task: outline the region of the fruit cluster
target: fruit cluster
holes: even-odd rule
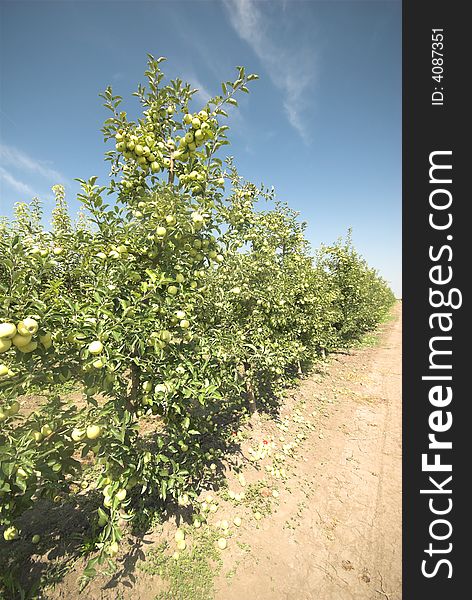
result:
[[[38,347],[38,342],[34,337],[38,333],[39,324],[35,319],[28,317],[21,321],[16,325],[10,322],[4,322],[0,324],[0,354],[8,351],[13,345],[19,351],[25,354],[33,352]],[[52,344],[50,332],[43,335],[39,336],[39,341],[45,349],[49,349]],[[9,374],[9,369],[4,365],[0,365],[0,378]]]
[[[33,245],[29,252],[31,256],[39,256],[43,258],[47,257],[51,252],[55,256],[59,256],[64,253],[64,249],[60,246],[54,246],[53,248],[41,247],[38,245]]]
[[[205,141],[214,137],[214,129],[217,124],[216,119],[210,119],[207,110],[201,110],[200,112],[192,114],[186,113],[183,119],[183,124],[190,126],[185,135],[178,140],[179,154],[177,158],[183,161],[188,160]]]
[[[173,160],[187,161],[206,140],[214,137],[214,129],[217,124],[216,119],[209,119],[208,111],[202,110],[198,113],[193,114],[185,113],[183,123],[189,127],[182,137],[176,136],[175,140],[170,138],[165,141],[159,140],[154,130],[152,118],[148,113],[148,123],[138,127],[133,131],[127,132],[122,128],[115,134],[116,150],[122,153],[125,159],[134,161],[145,171],[157,173],[164,168],[170,168]],[[179,145],[176,150],[176,141]]]
[[[140,167],[147,172],[150,168],[153,173],[159,172],[162,167],[170,167],[171,163],[170,156],[176,143],[169,139],[166,143],[157,140],[152,133],[137,129],[136,133],[130,134],[122,130],[118,131],[115,137],[117,150],[123,153],[124,157],[129,160],[135,160]]]

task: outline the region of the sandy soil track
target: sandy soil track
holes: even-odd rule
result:
[[[401,599],[401,303],[394,308],[394,319],[383,327],[378,346],[354,351],[351,355],[338,355],[327,368],[326,376],[319,380],[314,376],[304,382],[298,394],[304,395],[309,403],[313,397],[323,398],[319,434],[311,437],[304,447],[304,455],[287,486],[289,490],[276,513],[262,523],[259,529],[250,533],[251,555],[238,567],[238,576],[228,582],[223,576],[218,582],[217,600],[374,600],[378,599],[397,600]],[[296,524],[287,528],[287,522]]]

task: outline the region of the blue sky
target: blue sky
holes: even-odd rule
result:
[[[163,68],[168,76],[186,79],[201,90],[200,99],[219,93],[221,80],[234,79],[236,64],[260,75],[229,120],[231,145],[224,150],[235,157],[240,174],[255,183],[275,187],[277,197],[301,213],[300,218],[308,223],[307,236],[314,247],[334,241],[352,227],[355,246],[390,283],[397,294],[401,294],[401,1],[270,0],[76,1],[61,0],[41,1],[0,1],[0,215],[11,215],[14,202],[38,195],[44,201],[47,216],[52,208],[51,185],[64,183],[73,212],[78,211],[76,177],[86,179],[95,174],[104,185],[109,171],[102,157],[106,149],[100,129],[107,114],[98,95],[109,83],[125,100],[125,110],[134,115],[138,104],[132,93],[143,79],[147,53],[168,58]]]

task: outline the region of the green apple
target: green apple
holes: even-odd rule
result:
[[[116,497],[120,502],[124,501],[127,495],[127,491],[124,489],[119,489],[116,493]]]
[[[40,342],[46,350],[50,348],[52,345],[52,337],[51,333],[48,332],[43,335],[38,337]]]
[[[176,282],[181,283],[183,283],[185,281],[185,277],[180,273],[178,273],[175,278]]]
[[[77,428],[74,428],[71,433],[71,437],[74,442],[78,442],[85,438],[85,431],[81,430]]]
[[[11,527],[6,528],[3,534],[5,541],[11,541],[17,539],[19,535],[19,533],[18,529],[14,526],[9,526]]]
[[[152,383],[149,381],[145,381],[144,383],[143,381],[142,387],[145,392],[147,392],[151,391],[152,387]]]
[[[12,343],[18,348],[20,348],[26,346],[30,343],[32,339],[32,335],[22,335],[19,333],[12,338]]]
[[[190,322],[186,319],[182,319],[180,322],[180,327],[183,329],[188,329],[190,325]]]
[[[89,344],[88,349],[91,355],[96,355],[100,354],[103,350],[103,345],[101,341],[97,340],[95,340]]]
[[[9,369],[6,365],[2,364],[0,364],[0,377],[4,377],[8,375],[9,373]]]
[[[17,332],[17,330],[16,326],[12,323],[5,322],[0,324],[0,339],[10,339],[14,337]]]
[[[18,401],[14,401],[10,406],[8,410],[9,415],[11,416],[15,415],[19,412],[20,406],[20,405]]]
[[[187,112],[184,116],[183,120],[185,124],[189,125],[192,121],[192,115],[188,113]]]
[[[168,342],[172,338],[172,334],[168,331],[167,330],[163,330],[158,334],[161,340]]]
[[[100,426],[98,425],[89,425],[86,429],[86,437],[91,440],[95,440],[96,439],[100,436],[102,431]]]
[[[156,236],[157,236],[161,238],[165,237],[165,236],[167,233],[167,231],[165,227],[160,226],[156,228]]]
[[[33,544],[37,544],[39,543],[41,539],[40,535],[36,534],[34,535],[33,535],[31,540]]]
[[[183,530],[181,529],[177,529],[174,535],[174,538],[176,542],[179,542],[184,540],[185,538],[185,534]]]
[[[113,557],[117,555],[119,550],[119,546],[118,542],[115,541],[110,544],[107,549],[107,554],[111,557]]]
[[[105,365],[105,364],[101,358],[98,358],[92,362],[92,366],[97,369],[102,369]]]
[[[191,214],[192,221],[196,224],[203,224],[204,220],[204,217],[199,213],[195,211]]]
[[[45,438],[53,433],[53,431],[49,424],[46,424],[41,427],[41,433]]]
[[[168,294],[172,296],[174,296],[178,293],[178,289],[176,286],[172,285],[170,285],[167,289]]]
[[[171,226],[175,225],[176,223],[176,217],[173,215],[167,215],[165,218],[167,224]]]
[[[226,538],[225,538],[221,537],[223,538],[219,538],[217,542],[219,548],[222,550],[226,549],[227,545],[227,541]]]
[[[205,110],[201,110],[198,114],[198,117],[203,121],[207,121],[208,119],[208,114]]]
[[[24,336],[36,334],[38,330],[39,326],[38,322],[32,318],[27,318],[19,322],[17,327],[18,333]]]
[[[199,118],[198,117],[194,117],[192,120],[191,125],[192,123],[192,128],[196,130],[200,128],[201,124],[201,122]]]
[[[18,476],[24,479],[28,477],[28,475],[26,471],[21,467],[20,466],[17,470],[17,472]]]

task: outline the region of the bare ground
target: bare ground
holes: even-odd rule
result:
[[[231,523],[236,515],[242,518],[242,527],[231,527],[225,534],[229,547],[221,552],[222,568],[215,566],[215,581],[197,598],[226,600],[401,600],[401,302],[393,310],[392,320],[380,327],[378,344],[331,357],[286,396],[277,422],[264,417],[252,431],[246,430],[240,444],[240,453],[232,457],[242,469],[245,481],[241,482],[234,470],[227,467],[225,475],[231,491],[246,493],[246,498],[239,502],[228,498],[221,490],[213,493],[219,501],[218,511],[207,519],[211,529],[223,518]],[[84,563],[81,559],[72,566],[58,585],[47,590],[42,597],[51,600],[85,598],[89,600],[154,600],[158,594],[166,600],[195,600],[192,590],[168,594],[168,582],[158,575],[143,572],[138,565],[150,549],[167,539],[169,556],[175,549],[175,522],[169,521],[142,538],[130,539],[120,554],[115,575],[101,574],[80,593],[78,582]],[[267,456],[251,462],[249,449],[259,446],[269,450]],[[51,554],[39,554],[32,558],[39,563],[51,560]],[[274,466],[287,469],[283,476],[268,472]],[[192,527],[188,526],[187,545],[192,550]],[[264,513],[261,519],[254,513],[260,510]],[[286,443],[294,444],[284,451]]]

